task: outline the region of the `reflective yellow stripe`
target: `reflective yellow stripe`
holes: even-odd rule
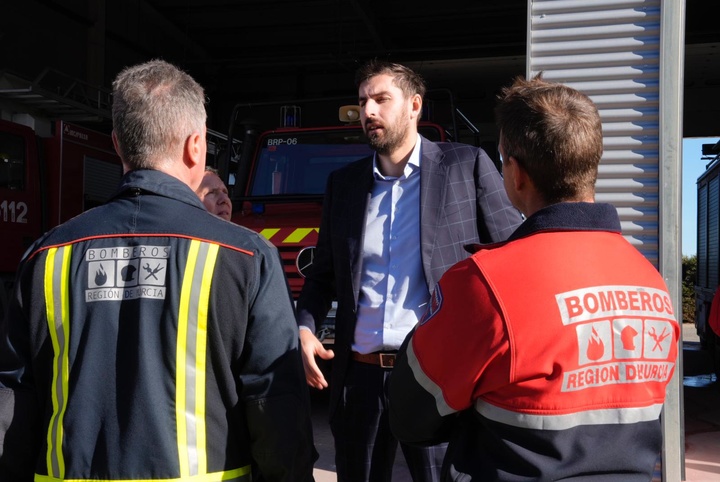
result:
[[[303,228],[296,228],[286,237],[280,243],[300,243],[310,234],[314,232],[319,233],[319,227],[307,227]],[[265,228],[259,232],[267,239],[270,240],[281,231],[281,228]],[[287,227],[284,231],[287,232]]]
[[[191,241],[182,285],[178,317],[178,329],[176,355],[176,412],[177,434],[178,452],[181,476],[189,475],[189,464],[187,456],[187,434],[186,411],[186,360],[187,330],[188,316],[192,282],[199,245],[197,241]]]
[[[44,288],[47,322],[54,353],[53,362],[53,377],[51,391],[51,395],[53,411],[48,428],[46,461],[48,473],[60,478],[64,477],[65,471],[64,457],[62,452],[63,430],[63,419],[67,405],[69,370],[69,289],[68,285],[70,261],[72,252],[71,246],[49,249],[45,263],[44,280]]]
[[[266,238],[266,239],[271,240],[273,236],[279,232],[281,230],[278,228],[268,228],[261,231],[260,230],[260,234]]]
[[[218,252],[220,246],[212,244],[209,245],[201,282],[199,297],[198,314],[196,360],[196,380],[195,391],[196,395],[195,412],[195,417],[197,424],[197,446],[202,450],[198,450],[198,460],[199,474],[207,473],[206,428],[205,396],[206,392],[206,369],[207,325],[208,309],[211,283]]]
[[[292,233],[292,234],[287,237],[283,240],[283,243],[298,243],[302,241],[307,235],[314,231],[319,232],[319,228],[296,228]]]
[[[227,471],[176,478],[152,479],[66,479],[36,474],[34,478],[34,482],[222,482],[238,482],[250,480],[250,465],[237,469]]]
[[[206,429],[205,414],[207,316],[211,282],[219,246],[194,240],[191,242],[181,290],[179,312],[176,361],[176,416],[178,436],[178,450],[181,477],[201,475],[207,472]]]

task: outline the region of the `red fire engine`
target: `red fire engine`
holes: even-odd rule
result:
[[[0,291],[0,307],[3,311],[7,305],[7,298],[20,258],[29,245],[48,229],[59,224],[88,209],[104,202],[115,192],[122,174],[122,167],[109,135],[60,121],[52,123],[50,137],[39,137],[32,128],[16,123],[0,120],[0,238],[0,279],[3,285]]]

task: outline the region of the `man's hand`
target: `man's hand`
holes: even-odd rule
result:
[[[324,376],[318,366],[315,360],[315,355],[327,361],[335,356],[333,350],[326,350],[316,336],[310,330],[302,329],[299,332],[302,349],[302,358],[306,377],[306,381],[309,386],[319,389],[327,388],[328,384]]]

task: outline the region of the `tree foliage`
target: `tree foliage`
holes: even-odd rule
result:
[[[694,286],[696,281],[697,269],[697,256],[682,256],[682,299],[683,323],[694,323],[695,319],[695,295]]]

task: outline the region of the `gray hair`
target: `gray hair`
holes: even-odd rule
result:
[[[113,129],[118,142],[119,155],[131,170],[156,168],[162,160],[177,158],[187,137],[194,132],[203,132],[207,118],[203,88],[189,75],[170,63],[160,60],[154,60],[127,68],[119,73],[113,84],[113,105],[112,109]]]

